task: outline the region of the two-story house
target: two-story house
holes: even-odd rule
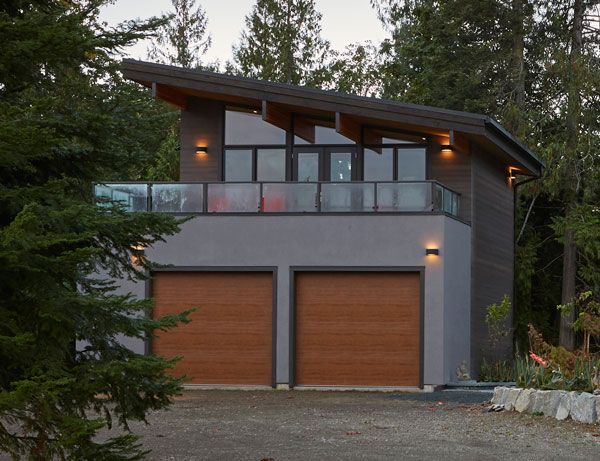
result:
[[[511,350],[510,338],[500,351],[491,350],[485,320],[486,306],[513,292],[513,216],[515,175],[539,177],[544,167],[538,158],[492,119],[485,116],[135,61],[123,62],[124,76],[152,89],[154,96],[181,108],[181,159],[180,183],[109,183],[96,185],[96,195],[121,200],[131,210],[196,215],[183,225],[181,233],[146,251],[152,260],[170,267],[155,270],[151,282],[134,284],[123,280],[121,290],[155,298],[154,315],[158,316],[197,306],[191,322],[143,344],[130,341],[131,347],[168,356],[183,356],[174,372],[189,375],[191,384],[206,385],[375,387],[379,388],[429,388],[455,380],[455,372],[464,360],[475,374],[482,357],[505,354]]]

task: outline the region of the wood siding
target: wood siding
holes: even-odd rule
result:
[[[419,386],[420,382],[421,306],[419,273],[405,272],[298,272],[295,281],[296,341],[295,372],[297,385],[375,386]]]
[[[180,181],[220,181],[222,177],[222,163],[224,116],[224,106],[221,102],[205,99],[189,97],[187,108],[181,112],[180,140],[181,144],[180,169]],[[207,147],[207,154],[197,155],[195,149],[200,146]]]
[[[429,165],[428,179],[437,180],[443,185],[461,194],[459,204],[459,217],[465,221],[470,222],[471,218],[472,197],[471,178],[471,156],[467,149],[456,150],[452,151],[441,151],[439,143],[431,142],[428,148],[429,157],[428,161]]]
[[[471,341],[471,366],[474,374],[478,374],[482,356],[488,359],[501,358],[510,358],[512,350],[512,337],[507,337],[504,342],[492,350],[485,318],[487,305],[499,302],[505,294],[513,298],[514,240],[513,191],[506,174],[506,166],[498,160],[489,156],[477,146],[472,145],[473,169],[473,213],[472,236],[473,240],[472,271]],[[512,315],[508,326],[512,325]]]
[[[166,332],[160,332],[152,342],[152,352],[163,357],[183,356],[172,371],[174,375],[186,375],[191,379],[186,383],[199,384],[225,384],[272,385],[272,325],[273,299],[272,272],[158,272],[153,275],[152,288],[155,304],[153,315],[157,317],[177,313],[190,308],[198,308],[190,316],[191,322]]]

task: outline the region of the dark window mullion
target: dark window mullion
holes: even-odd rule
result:
[[[398,180],[398,147],[394,147],[393,160],[393,180],[396,181]]]

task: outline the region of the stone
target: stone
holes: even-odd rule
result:
[[[519,395],[514,405],[514,409],[520,413],[525,412],[530,412],[532,404],[532,394],[536,393],[534,389],[523,389]]]
[[[571,410],[573,397],[578,393],[575,392],[571,392],[567,393],[564,393],[562,396],[557,409],[555,417],[558,420],[564,420],[569,417]]]
[[[534,394],[532,394],[532,403],[530,411],[532,413],[544,413],[543,408],[549,396],[551,395],[552,391],[544,390],[536,390]]]
[[[510,411],[514,410],[514,407],[517,400],[522,390],[518,388],[510,388],[509,390],[508,388],[505,404],[504,403],[506,411]]]
[[[596,423],[600,424],[600,396],[595,396],[596,415]]]
[[[585,392],[573,396],[570,415],[573,420],[579,422],[587,424],[594,424],[596,421],[596,400],[592,394]]]
[[[501,387],[495,387],[491,403],[495,405],[503,405],[505,404],[508,393],[508,388],[499,386]]]
[[[542,412],[546,416],[552,417],[556,417],[557,411],[562,397],[567,393],[563,391],[543,391],[538,397],[536,404],[539,409],[538,411]]]

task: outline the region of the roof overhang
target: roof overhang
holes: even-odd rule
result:
[[[351,95],[305,87],[270,82],[216,73],[126,59],[122,64],[122,71],[125,78],[130,79],[152,89],[154,96],[184,109],[189,96],[223,101],[227,103],[244,105],[262,110],[264,117],[269,116],[271,123],[288,124],[288,114],[298,113],[334,119],[339,130],[347,130],[349,135],[360,126],[369,126],[394,129],[419,135],[450,139],[457,135],[479,144],[488,152],[507,161],[522,174],[540,176],[544,165],[535,155],[494,120],[482,115],[386,100]]]

